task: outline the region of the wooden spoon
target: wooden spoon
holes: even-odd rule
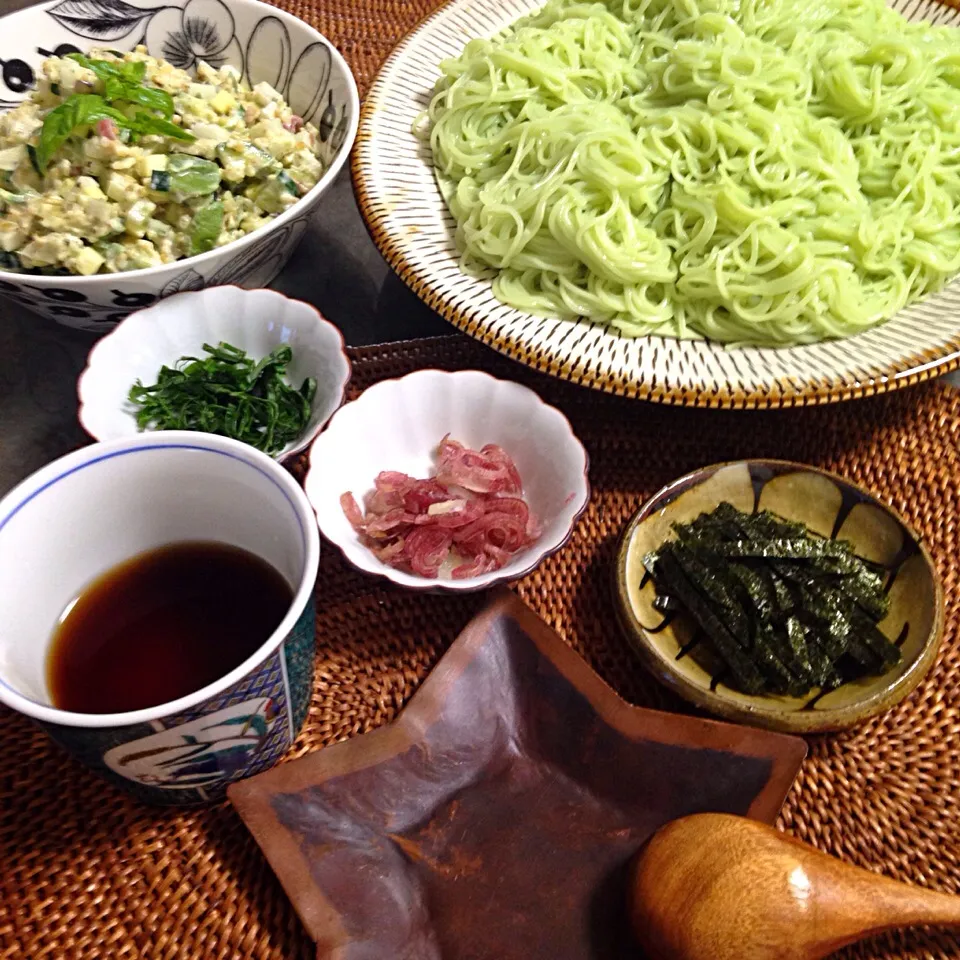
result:
[[[919,924],[934,924],[960,927],[960,898],[904,884],[844,863],[755,821],[729,815],[701,814],[674,821],[658,831],[636,857],[628,903],[632,926],[649,960],[817,960],[854,941],[888,929]]]

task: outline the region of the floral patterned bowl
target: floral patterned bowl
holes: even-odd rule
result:
[[[52,0],[0,18],[0,109],[12,109],[28,96],[44,58],[99,47],[125,51],[143,42],[150,53],[188,71],[201,59],[216,67],[231,63],[252,84],[265,80],[282,93],[295,112],[318,127],[326,173],[296,205],[253,233],[210,252],[159,267],[95,276],[35,276],[0,270],[0,293],[68,326],[97,331],[108,330],[127,314],[173,293],[232,283],[249,288],[267,286],[291,256],[317,203],[342,168],[356,135],[359,107],[356,83],[343,58],[321,34],[290,14],[253,0],[173,0],[160,6],[151,0]]]
[[[32,719],[68,753],[113,784],[152,804],[182,806],[222,799],[228,782],[266,770],[288,750],[307,717],[314,671],[315,621],[314,591],[321,547],[309,503],[294,478],[278,463],[244,443],[210,434],[168,431],[84,446],[38,470],[0,500],[0,704]],[[53,631],[60,615],[95,577],[142,553],[186,541],[214,541],[251,552],[273,567],[289,584],[292,600],[281,622],[246,659],[214,681],[185,696],[147,708],[114,713],[82,713],[54,706],[45,668]],[[132,626],[131,643],[144,642]]]

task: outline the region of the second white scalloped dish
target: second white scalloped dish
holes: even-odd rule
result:
[[[342,551],[347,560],[360,569],[411,589],[471,592],[523,577],[566,542],[589,499],[588,456],[566,417],[525,386],[472,370],[452,372],[420,370],[398,379],[381,381],[339,410],[311,448],[305,490],[315,510],[321,533]],[[514,460],[523,482],[523,496],[544,527],[541,537],[499,570],[463,580],[426,578],[385,565],[361,541],[341,510],[340,496],[351,491],[361,504],[379,471],[396,470],[421,479],[434,473],[436,447],[446,434],[473,449],[491,443],[501,445]]]
[[[137,434],[134,406],[128,401],[129,390],[138,378],[145,384],[154,383],[162,365],[172,366],[181,356],[201,356],[203,344],[225,341],[241,349],[257,361],[284,342],[292,347],[293,357],[287,372],[287,381],[298,387],[306,377],[315,377],[318,384],[311,417],[303,433],[274,457],[282,460],[305,449],[343,401],[351,372],[341,332],[312,306],[270,290],[245,290],[232,285],[174,295],[123,320],[118,327],[94,346],[78,382],[80,424],[96,440],[108,440]]]

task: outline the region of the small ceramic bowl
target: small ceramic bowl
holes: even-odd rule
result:
[[[119,273],[88,276],[40,276],[0,270],[0,293],[68,326],[97,331],[108,329],[130,312],[178,292],[228,284],[252,288],[267,286],[290,258],[320,200],[336,178],[350,152],[356,133],[360,105],[356,85],[348,66],[331,42],[308,24],[286,12],[256,0],[116,0],[112,2],[48,0],[3,16],[0,31],[0,110],[14,108],[29,95],[44,59],[52,53],[58,56],[104,48],[125,52],[144,42],[149,53],[191,73],[201,59],[218,68],[226,63],[236,68],[251,86],[265,80],[280,92],[294,111],[319,129],[319,152],[327,168],[317,184],[292,207],[255,231],[214,250],[157,267]]]
[[[128,399],[129,390],[137,379],[146,384],[154,384],[161,366],[172,366],[183,356],[203,356],[203,344],[231,343],[258,361],[280,344],[290,344],[294,354],[286,375],[289,382],[298,387],[306,377],[315,377],[318,385],[312,415],[303,434],[275,456],[280,460],[305,450],[343,401],[351,370],[341,333],[312,306],[268,290],[246,290],[231,286],[179,294],[129,316],[110,334],[94,345],[78,383],[80,425],[96,440],[108,440],[137,435],[136,409]]]
[[[662,682],[696,705],[722,717],[785,732],[808,733],[845,728],[892,707],[912,691],[933,664],[939,648],[943,626],[943,598],[933,561],[916,535],[895,512],[863,490],[835,475],[807,466],[780,461],[754,460],[705,467],[668,485],[643,506],[627,526],[618,553],[615,585],[617,608],[627,635],[642,660]],[[643,557],[673,536],[671,524],[690,521],[726,501],[744,512],[767,509],[784,518],[799,521],[818,534],[850,542],[859,555],[887,568],[890,610],[879,629],[901,647],[902,662],[882,675],[862,678],[822,695],[816,690],[803,697],[746,695],[716,680],[720,665],[701,644],[688,648],[695,632],[692,622],[681,614],[671,619],[654,608],[655,588],[643,565]]]
[[[314,507],[322,534],[342,551],[347,560],[360,569],[411,589],[471,592],[523,577],[565,543],[589,499],[587,454],[563,413],[545,403],[530,388],[474,370],[447,372],[430,369],[378,383],[339,410],[311,448],[305,490]],[[533,545],[517,553],[502,569],[467,579],[426,578],[394,568],[380,561],[361,541],[342,511],[340,496],[351,491],[360,505],[381,470],[399,471],[420,479],[433,475],[438,442],[446,435],[474,449],[490,443],[500,445],[514,459],[523,482],[523,496],[542,525],[543,533]]]

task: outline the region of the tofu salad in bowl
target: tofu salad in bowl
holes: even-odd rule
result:
[[[355,83],[341,57],[319,33],[290,15],[252,0],[187,0],[178,7],[124,7],[123,19],[114,26],[100,15],[86,24],[70,0],[57,0],[2,18],[0,58],[10,63],[5,37],[41,36],[33,65],[20,50],[19,100],[2,99],[0,118],[0,292],[69,325],[100,330],[120,321],[125,314],[178,291],[230,283],[248,287],[267,285],[293,252],[311,210],[348,155],[356,130],[358,101]]]

